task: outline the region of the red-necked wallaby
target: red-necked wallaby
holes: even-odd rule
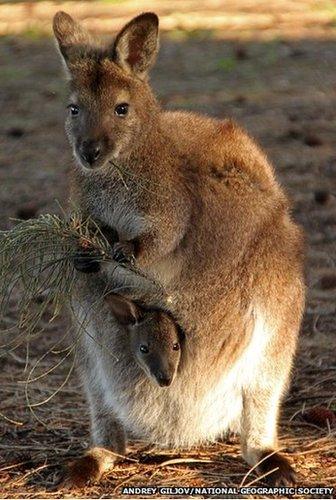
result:
[[[78,288],[74,298],[77,318],[87,315],[87,335],[82,335],[79,367],[85,386],[91,413],[93,448],[71,470],[73,481],[97,478],[112,466],[116,454],[125,454],[125,432],[162,445],[187,447],[216,439],[230,430],[240,433],[243,454],[249,465],[255,465],[274,484],[291,484],[295,475],[286,458],[277,452],[277,422],[280,402],[287,387],[304,305],[303,258],[303,239],[301,231],[291,220],[289,204],[274,175],[273,169],[261,151],[246,133],[230,120],[219,120],[186,112],[167,112],[162,110],[146,78],[158,51],[158,17],[152,13],[142,14],[130,21],[120,32],[113,43],[100,46],[66,13],[58,12],[54,20],[54,31],[68,74],[71,92],[66,128],[77,161],[74,168],[72,196],[85,215],[90,215],[102,226],[115,232],[120,240],[134,244],[137,268],[164,287],[167,306],[186,334],[178,375],[171,386],[164,389],[151,383],[125,348],[127,333],[106,303],[102,303],[98,315],[89,309],[107,282],[121,288],[127,281],[128,293],[141,294],[144,285],[136,272],[129,282],[132,266],[118,266],[112,273],[105,269],[89,276],[78,273]]]

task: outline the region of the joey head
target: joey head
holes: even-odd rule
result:
[[[183,335],[175,321],[165,312],[153,310],[146,311],[128,299],[116,294],[110,294],[106,298],[112,313],[120,324],[126,325],[128,330],[131,351],[137,363],[147,376],[157,384],[162,387],[171,385],[177,373],[180,364]]]

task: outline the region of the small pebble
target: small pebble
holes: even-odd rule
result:
[[[323,145],[323,140],[318,136],[314,134],[309,134],[304,137],[304,143],[309,146],[312,147],[318,147],[322,145]]]
[[[306,410],[302,414],[302,418],[307,422],[315,425],[319,427],[328,427],[328,422],[331,428],[336,422],[336,416],[335,412],[325,407],[317,406]]]
[[[33,203],[27,203],[19,208],[16,213],[16,215],[19,219],[26,220],[33,218],[36,216],[38,209],[37,205]]]
[[[291,47],[290,53],[290,57],[296,58],[305,56],[306,54],[306,53],[303,49],[296,47]]]
[[[246,47],[242,46],[243,45],[239,45],[235,47],[234,52],[235,58],[238,60],[244,60],[248,59],[248,53]]]
[[[328,290],[336,288],[336,274],[329,274],[322,276],[322,278],[320,280],[320,288],[324,290]]]
[[[289,128],[285,136],[285,138],[290,139],[299,139],[301,135],[301,133],[298,129],[294,128]]]
[[[234,98],[234,102],[237,104],[245,104],[247,101],[247,97],[243,95],[238,95]]]
[[[299,119],[299,115],[296,113],[290,113],[288,116],[289,121],[294,122],[298,121]]]
[[[314,196],[315,202],[322,205],[326,205],[330,200],[330,194],[328,191],[324,190],[318,190],[314,192]]]
[[[51,100],[56,98],[57,97],[57,93],[54,91],[49,90],[45,89],[47,90],[42,91],[42,95],[48,99],[50,99]]]
[[[23,129],[19,127],[12,127],[7,131],[7,135],[10,137],[15,138],[20,138],[25,134],[24,129]]]

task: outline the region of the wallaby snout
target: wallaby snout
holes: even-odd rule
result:
[[[163,348],[163,352],[153,352],[147,359],[143,356],[139,355],[137,356],[137,360],[142,369],[147,373],[150,379],[156,383],[161,387],[167,387],[171,385],[175,378],[176,372],[178,367],[176,363],[169,363],[167,359],[167,354]]]
[[[170,374],[160,370],[154,374],[155,378],[158,384],[162,387],[166,386],[166,387],[170,386],[173,381],[175,374]]]
[[[103,147],[102,141],[96,140],[86,139],[88,140],[84,140],[79,144],[78,149],[79,154],[82,160],[92,167],[98,159],[102,153]]]
[[[156,377],[157,381],[160,386],[167,386],[171,385],[173,379],[160,371],[156,374]]]
[[[164,331],[163,335],[159,335],[155,330],[150,330],[147,336],[139,325],[131,332],[132,342],[132,348],[136,356],[136,359],[139,365],[150,378],[161,387],[170,386],[174,380],[180,363],[180,347],[176,348],[179,344],[169,342],[169,338],[170,332]],[[168,338],[164,338],[165,333]]]

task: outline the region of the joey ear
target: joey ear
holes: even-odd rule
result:
[[[119,33],[116,38],[113,49],[113,60],[120,66],[126,70],[135,74],[140,78],[145,78],[148,71],[154,62],[158,51],[158,28],[159,20],[156,14],[149,12],[140,15],[132,19]]]
[[[117,320],[120,324],[127,325],[133,325],[141,320],[142,312],[141,308],[132,301],[127,298],[120,295],[111,293],[105,297],[108,304],[113,315]]]
[[[90,34],[68,14],[62,11],[60,11],[55,14],[53,21],[53,29],[61,54],[63,57],[66,64],[67,64],[74,54],[77,48],[89,45],[90,43]]]

